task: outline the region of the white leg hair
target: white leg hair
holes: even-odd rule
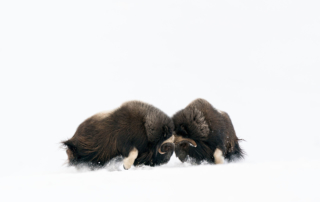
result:
[[[217,148],[214,153],[213,155],[215,160],[215,164],[223,164],[224,163],[224,159],[223,154],[221,150]]]
[[[133,148],[130,152],[128,156],[129,157],[124,158],[123,163],[124,167],[126,170],[130,169],[138,155],[138,150],[135,148]]]

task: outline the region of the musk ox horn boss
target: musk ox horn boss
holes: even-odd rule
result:
[[[176,156],[183,162],[189,159],[198,164],[204,161],[211,163],[219,164],[223,163],[225,158],[226,160],[231,161],[244,157],[244,153],[239,144],[239,140],[236,135],[233,125],[229,116],[226,112],[220,111],[214,108],[210,103],[203,99],[197,99],[192,102],[184,109],[177,112],[172,118],[175,126],[174,136],[175,150]]]
[[[174,150],[174,141],[173,130],[174,126],[171,118],[161,111],[153,106],[139,101],[130,101],[123,104],[118,108],[110,112],[96,114],[89,118],[79,125],[73,137],[67,141],[61,142],[67,147],[66,151],[70,165],[86,164],[92,167],[100,167],[104,165],[114,157],[119,156],[123,156],[123,165],[125,169],[129,169],[133,165],[148,165],[153,166],[163,164],[168,162]]]

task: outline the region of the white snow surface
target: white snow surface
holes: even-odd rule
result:
[[[209,1],[205,0],[191,1],[173,0],[151,1],[74,1],[66,0],[44,1],[13,1],[5,0],[0,2],[0,109],[1,133],[0,201],[224,201],[320,201],[320,134],[319,130],[320,98],[320,1],[297,1],[281,0],[255,1],[247,0]],[[202,165],[196,166],[181,162],[173,155],[169,163],[159,167],[134,167],[127,171],[123,170],[121,162],[112,162],[106,168],[95,171],[84,169],[78,170],[65,164],[67,155],[60,145],[61,141],[72,137],[78,125],[88,117],[100,111],[111,110],[130,100],[140,100],[152,104],[171,116],[196,98],[204,98],[217,108],[226,112],[230,115],[239,138],[246,139],[241,144],[247,155],[242,161],[220,165]]]

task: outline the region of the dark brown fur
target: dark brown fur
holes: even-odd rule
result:
[[[80,124],[73,137],[63,143],[67,148],[67,153],[70,165],[76,165],[85,163],[91,166],[103,166],[114,157],[118,156],[127,157],[130,151],[135,147],[138,151],[138,156],[133,165],[143,164],[152,166],[162,164],[168,162],[173,152],[174,147],[169,148],[165,154],[157,153],[161,143],[172,136],[173,128],[173,122],[166,114],[151,105],[138,101],[131,101],[125,103],[107,116],[102,118],[101,116],[95,115],[89,118]]]
[[[213,156],[214,151],[218,148],[222,151],[225,158],[230,161],[241,158],[243,158],[244,153],[239,144],[239,140],[235,132],[233,125],[229,116],[226,112],[219,111],[213,107],[210,103],[203,99],[197,99],[189,104],[186,108],[176,113],[172,118],[175,126],[175,131],[176,135],[192,139],[197,143],[197,147],[192,147],[188,144],[184,142],[181,144],[176,144],[175,151],[178,158],[183,162],[189,158],[197,163],[204,161],[211,163],[215,160]]]

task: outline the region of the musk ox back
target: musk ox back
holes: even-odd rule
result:
[[[220,111],[214,108],[210,103],[203,99],[197,99],[192,102],[184,109],[177,112],[172,118],[175,126],[174,136],[175,134],[175,151],[178,158],[183,162],[189,159],[198,164],[203,161],[216,164],[223,163],[225,159],[232,161],[243,157],[244,153],[239,144],[239,140],[236,135],[233,125],[229,116],[226,112]]]
[[[73,137],[66,141],[62,142],[67,148],[67,153],[70,165],[87,164],[93,167],[98,166],[103,166],[114,157],[119,156],[124,157],[123,163],[125,169],[129,169],[133,165],[141,165],[141,164],[153,166],[163,164],[169,161],[174,149],[173,138],[173,122],[166,114],[153,106],[139,101],[131,101],[123,104],[117,109],[111,112],[99,113],[89,118],[80,124]]]

